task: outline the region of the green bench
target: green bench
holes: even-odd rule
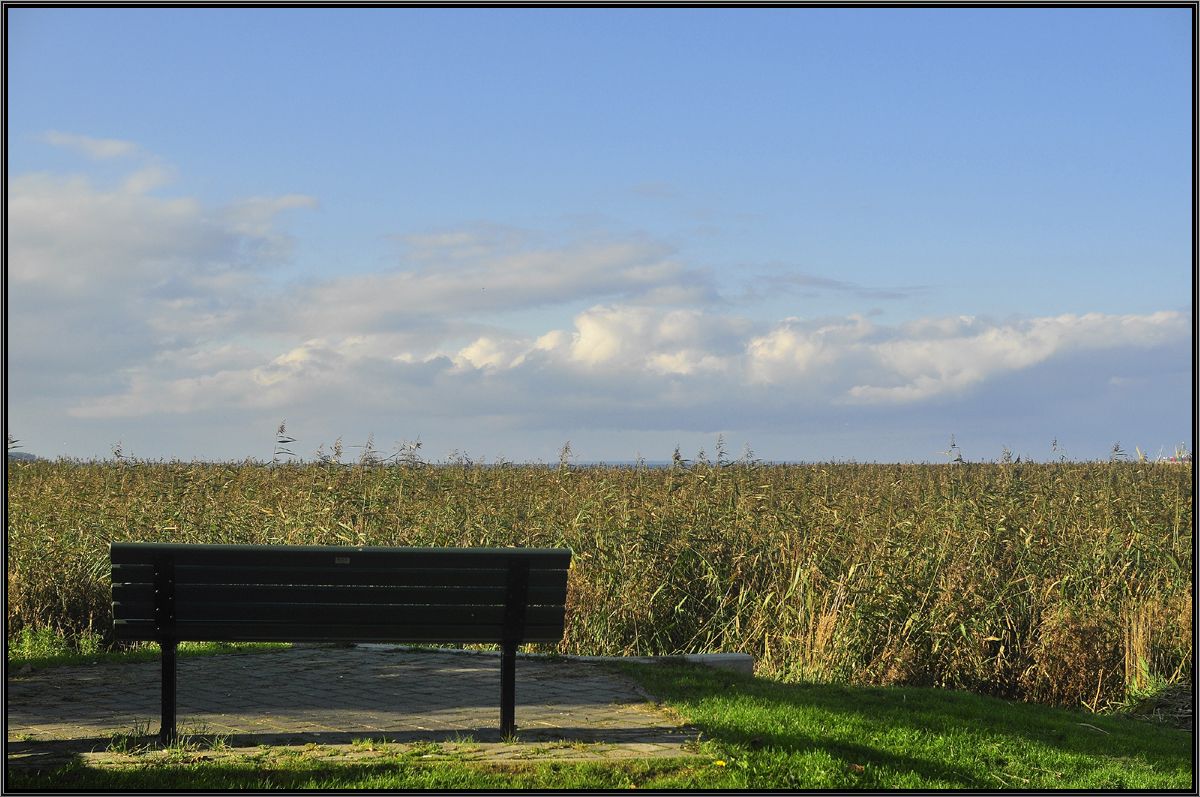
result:
[[[160,739],[164,745],[176,739],[176,650],[179,641],[483,643],[501,644],[500,730],[506,737],[515,731],[515,656],[517,645],[528,642],[559,642],[563,636],[569,549],[495,548],[431,548],[111,543],[110,548],[115,639],[154,641],[161,645],[162,699]]]

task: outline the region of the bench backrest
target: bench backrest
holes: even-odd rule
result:
[[[569,549],[491,548],[419,548],[111,543],[114,632],[119,640],[331,641],[456,642],[462,643],[557,642],[563,635]]]

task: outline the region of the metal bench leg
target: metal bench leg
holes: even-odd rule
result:
[[[164,747],[173,744],[177,737],[176,724],[176,664],[177,642],[160,642],[162,671],[161,678],[161,707],[160,742]]]
[[[502,646],[501,669],[501,734],[506,737],[511,736],[515,733],[515,658],[517,643],[504,642]]]

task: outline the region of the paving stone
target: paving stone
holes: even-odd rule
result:
[[[509,760],[523,755],[569,758],[604,756],[649,757],[690,755],[683,746],[697,738],[696,730],[679,725],[631,680],[584,661],[518,656],[516,674],[517,743],[499,743],[500,657],[456,652],[386,648],[300,646],[276,651],[183,658],[178,661],[178,727],[227,736],[230,747],[244,749],[286,738],[343,746],[370,733],[405,743],[448,742],[471,735],[486,760]],[[80,752],[140,725],[150,734],[158,734],[160,663],[152,661],[55,668],[9,677],[7,711],[10,764],[37,766],[54,758],[38,754],[38,746],[61,753],[74,741]],[[596,749],[582,751],[563,745],[545,747],[547,742],[610,743],[603,755]]]

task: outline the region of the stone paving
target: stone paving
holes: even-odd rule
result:
[[[194,736],[228,755],[266,745],[289,745],[329,751],[333,755],[373,753],[367,739],[391,746],[422,746],[431,758],[450,750],[468,759],[675,757],[691,755],[698,736],[628,678],[599,665],[580,661],[518,656],[516,674],[516,742],[502,740],[499,731],[500,657],[456,651],[414,650],[382,646],[300,646],[276,651],[185,657],[178,659],[177,726],[181,734]],[[160,663],[153,661],[50,668],[25,674],[7,674],[7,764],[45,767],[73,754],[100,764],[122,758],[112,753],[114,737],[131,737],[134,744],[151,745],[159,728]],[[219,736],[225,745],[211,744]]]

